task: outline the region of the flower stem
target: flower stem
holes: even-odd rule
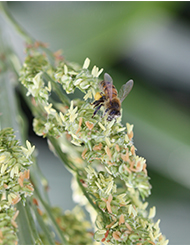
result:
[[[34,241],[33,232],[31,232],[31,230],[30,223],[31,225],[31,220],[29,220],[28,213],[25,208],[21,202],[20,201],[17,205],[18,211],[19,209],[19,214],[16,220],[19,228],[18,236],[20,245],[21,244],[35,244]],[[34,231],[33,228],[32,231]],[[36,235],[36,232],[35,233]]]
[[[58,155],[64,165],[69,168],[69,170],[76,172],[77,172],[77,167],[70,161],[68,159],[66,155],[66,154],[63,153],[57,141],[54,137],[48,136],[48,138],[55,149],[56,154]]]
[[[77,175],[77,182],[81,189],[83,193],[88,200],[91,205],[97,212],[98,214],[98,212],[102,214],[101,215],[104,217],[104,221],[106,219],[105,215],[102,210],[98,207],[98,205],[94,203],[90,196],[87,192],[85,188],[83,186],[80,180],[81,179],[79,175]]]
[[[66,245],[68,244],[66,238],[64,237],[63,230],[62,232],[58,225],[53,215],[52,214],[51,210],[49,206],[44,200],[41,196],[38,189],[36,187],[35,192],[35,193],[37,197],[40,201],[44,209],[46,210],[47,214],[49,217],[53,225],[56,232],[60,239],[61,243],[62,244]]]
[[[104,218],[106,218],[103,212],[98,206],[98,205],[94,203],[90,196],[82,184],[80,180],[84,178],[83,175],[83,171],[81,169],[77,169],[77,167],[73,165],[70,164],[66,156],[61,150],[56,140],[52,137],[49,137],[48,135],[48,137],[52,144],[55,149],[56,152],[62,161],[70,170],[74,171],[75,174],[77,179],[78,184],[80,187],[83,193],[88,200],[89,202],[92,206],[97,212],[101,212],[102,216],[104,216]]]
[[[56,84],[55,81],[45,72],[44,71],[42,77],[47,81],[51,81],[51,83],[53,87],[53,88],[61,101],[68,106],[70,106],[70,99],[62,92],[58,86],[57,82]]]
[[[28,201],[26,201],[25,205],[25,209],[28,216],[28,218],[30,222],[30,227],[32,231],[33,236],[35,241],[35,245],[36,244],[42,245],[42,242],[36,229],[36,225],[33,219],[30,208]],[[40,216],[38,215],[40,214],[36,215],[36,217]]]

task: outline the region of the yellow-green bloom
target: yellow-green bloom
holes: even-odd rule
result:
[[[146,160],[136,154],[136,150],[133,140],[133,125],[127,123],[125,128],[121,123],[121,116],[109,122],[102,116],[102,112],[98,113],[92,118],[94,111],[91,103],[96,92],[99,92],[99,77],[103,70],[95,66],[91,70],[89,69],[90,61],[87,57],[82,67],[76,64],[62,61],[58,63],[58,67],[52,67],[47,61],[47,57],[41,58],[40,69],[34,73],[30,73],[29,80],[26,71],[31,71],[29,63],[41,55],[35,53],[33,58],[28,57],[22,70],[22,74],[21,78],[22,82],[34,97],[39,106],[33,107],[35,119],[34,120],[34,129],[38,135],[49,136],[56,138],[68,160],[68,166],[77,178],[79,182],[75,182],[75,194],[78,198],[81,194],[79,186],[87,199],[82,199],[82,203],[89,209],[89,202],[96,212],[89,211],[93,214],[92,220],[96,215],[96,223],[97,229],[94,236],[95,240],[107,244],[152,244],[163,245],[167,244],[167,240],[163,237],[159,229],[159,222],[156,223],[152,220],[155,214],[155,207],[151,208],[149,212],[146,209],[148,204],[143,200],[150,195],[151,187],[146,167]],[[77,88],[84,94],[83,99],[75,99],[68,103],[68,101],[60,92],[61,86],[67,94],[74,93]],[[63,104],[62,109],[52,102],[51,94],[48,91],[56,93]],[[50,79],[43,79],[43,73],[47,73]],[[72,152],[68,150],[69,146],[75,153],[72,157]],[[78,158],[73,156],[78,154]],[[66,148],[65,144],[69,144]]]
[[[22,147],[16,139],[11,128],[6,128],[0,131],[0,162],[1,166],[0,179],[0,193],[1,197],[0,204],[0,234],[1,244],[17,244],[17,237],[16,233],[18,228],[15,220],[18,214],[18,213],[13,205],[17,204],[21,199],[24,203],[27,196],[31,196],[33,193],[33,188],[29,180],[29,171],[28,167],[32,164],[30,157],[34,150],[34,146],[31,146],[29,141],[26,142],[27,148]]]

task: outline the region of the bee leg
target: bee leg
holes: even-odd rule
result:
[[[101,116],[104,117],[109,110],[109,108],[108,108],[103,112],[105,113]]]
[[[90,104],[93,105],[95,107],[96,107],[103,103],[104,101],[104,97],[102,97],[98,100],[96,100]]]
[[[94,117],[103,104],[100,104],[96,109],[93,114],[92,119]]]
[[[99,105],[100,104],[99,100],[96,100],[90,104],[93,105],[95,107]]]

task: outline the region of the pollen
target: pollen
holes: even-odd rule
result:
[[[70,134],[66,132],[66,137],[68,141],[71,141],[71,134]]]
[[[88,184],[82,179],[80,179],[81,184],[86,188],[88,187]]]
[[[102,145],[101,141],[99,144],[94,146],[93,149],[94,151],[101,150],[103,145]]]
[[[17,217],[19,213],[19,210],[17,210],[14,215],[12,220],[15,220]]]
[[[111,206],[109,202],[107,202],[107,209],[109,213],[113,213],[112,212]]]
[[[132,231],[132,229],[130,225],[126,222],[125,221],[125,225],[130,232]]]
[[[147,164],[145,163],[144,162],[143,169],[144,172],[147,176],[147,169],[146,168]]]
[[[16,228],[18,227],[17,223],[13,220],[11,220],[11,224]]]
[[[54,55],[54,56],[56,60],[63,60],[62,51],[63,50],[58,50],[52,54]]]
[[[86,148],[85,148],[81,155],[83,159],[85,159],[85,155],[88,149]]]
[[[23,187],[23,177],[22,179],[20,175],[20,178],[18,180],[19,185],[22,187]]]
[[[118,152],[120,151],[120,148],[118,144],[116,144],[115,147]]]
[[[133,131],[129,132],[131,133],[127,133],[129,140],[132,140],[133,136]]]
[[[100,92],[97,92],[94,97],[95,100],[99,100],[102,96],[101,96]]]
[[[153,245],[155,245],[155,243],[149,240],[147,240],[147,242]]]
[[[123,166],[126,171],[130,173],[131,173],[131,170],[125,165]]]
[[[113,238],[116,240],[120,240],[120,235],[122,234],[118,231],[114,231],[112,234]]]
[[[128,162],[129,160],[129,155],[128,150],[127,148],[125,156],[124,154],[121,154],[121,157],[124,162]]]
[[[32,105],[36,107],[37,105],[36,101],[34,97],[32,97],[31,100]]]
[[[83,119],[84,118],[80,117],[79,122],[79,126],[77,131],[76,132],[77,135],[78,133],[81,129],[81,127]]]
[[[76,157],[75,159],[74,157],[74,161],[79,164],[82,164],[83,162],[83,161],[80,157]]]
[[[31,187],[33,186],[28,185],[24,186],[31,191],[33,191],[35,190]]]
[[[133,144],[131,147],[131,151],[132,155],[135,155],[135,148]]]
[[[133,129],[134,125],[133,124],[131,125],[128,123],[126,123],[127,128],[127,132],[130,133]]]
[[[126,124],[127,128],[127,135],[130,141],[131,139],[132,141],[133,135],[133,126],[135,125],[131,125],[128,123]]]
[[[81,117],[80,116],[79,123],[79,127],[81,127],[83,118]]]
[[[40,216],[44,215],[43,214],[42,209],[41,211],[38,207],[37,210]]]
[[[141,170],[141,162],[139,160],[136,165],[137,170]]]
[[[112,229],[116,227],[116,225],[117,227],[119,223],[117,222],[115,223],[114,224],[111,228],[112,228]]]
[[[14,205],[18,203],[21,199],[21,197],[19,195],[17,196],[13,199],[12,200],[12,205]]]
[[[85,121],[85,123],[89,130],[93,130],[92,129],[94,126],[94,124],[89,122],[88,120],[86,123]]]
[[[38,201],[36,198],[33,198],[33,204],[37,206],[39,206]]]
[[[17,210],[14,215],[11,221],[11,223],[16,229],[18,227],[17,222],[16,224],[15,220],[17,217],[19,213],[19,210]]]
[[[135,164],[134,161],[131,161],[130,164],[130,170],[136,172],[136,168],[135,170],[134,165]]]
[[[114,225],[115,221],[112,222],[106,226],[106,228],[110,228]]]
[[[19,176],[18,182],[21,187],[23,187],[23,183],[24,179],[29,179],[30,174],[30,170],[26,170],[26,171],[20,173],[20,178]]]
[[[116,164],[113,162],[108,161],[108,163],[110,166]]]
[[[122,214],[121,213],[119,220],[119,225],[125,223],[124,215]]]
[[[30,170],[26,170],[25,172],[24,170],[24,177],[25,179],[29,179],[30,177]]]
[[[106,202],[106,206],[109,213],[112,213],[111,206],[111,202],[113,198],[111,194],[110,194],[107,201]]]

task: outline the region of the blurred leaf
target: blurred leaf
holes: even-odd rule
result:
[[[123,112],[123,123],[129,122],[129,123],[134,124],[134,134],[135,132],[134,141],[139,154],[145,157],[147,160],[148,167],[153,169],[165,176],[174,180],[188,188],[190,188],[190,181],[189,177],[190,167],[189,163],[190,155],[190,148],[189,144],[190,132],[189,128],[190,124],[190,115],[179,106],[176,106],[176,103],[172,102],[160,92],[147,87],[142,87],[134,78],[134,87],[122,104]],[[130,77],[126,78],[125,75],[114,70],[112,70],[112,76],[113,80],[120,81],[120,85],[116,82],[118,90],[122,83],[126,82]]]
[[[22,119],[22,113],[20,113],[17,104],[13,82],[15,77],[12,72],[12,68],[8,59],[9,54],[11,55],[11,51],[5,47],[5,38],[3,41],[1,38],[0,47],[0,53],[4,58],[4,69],[1,70],[0,77],[0,130],[7,127],[11,127],[15,130],[16,138],[22,143],[22,136],[24,135],[25,125],[21,129]],[[34,222],[31,219],[32,216],[29,209],[26,210],[22,203],[20,201],[17,205],[18,211],[19,209],[19,214],[16,220],[19,228],[18,232],[18,236],[20,245],[23,244],[34,244],[34,239],[33,235],[36,228],[33,226]],[[33,234],[31,231],[32,228]]]
[[[51,48],[56,50],[61,48],[62,46],[67,60],[73,60],[77,62],[82,63],[86,57],[93,58],[93,63],[98,65],[98,67],[107,65],[113,62],[115,57],[118,53],[118,49],[120,44],[120,40],[124,34],[129,36],[136,31],[137,26],[143,26],[143,23],[152,18],[157,18],[162,11],[166,11],[174,13],[179,5],[179,2],[34,2],[21,2],[13,3],[13,2],[8,4],[15,17],[23,26],[27,30],[38,40],[42,40],[51,44]],[[130,43],[125,43],[130,47],[132,43],[130,40]]]

